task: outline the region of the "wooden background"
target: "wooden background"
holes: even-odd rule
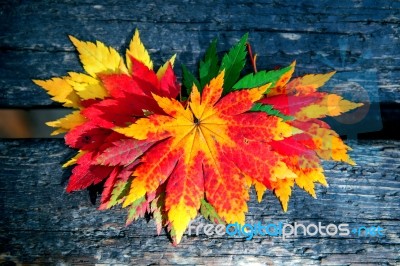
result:
[[[348,125],[335,121],[342,133],[356,137],[363,133],[384,130],[351,141],[353,157],[358,165],[353,167],[338,163],[324,163],[330,187],[317,189],[318,201],[295,188],[287,213],[283,213],[276,198],[269,193],[261,204],[256,203],[253,192],[247,222],[261,222],[348,223],[352,229],[362,225],[380,226],[384,229],[385,237],[301,237],[284,240],[276,237],[257,237],[250,241],[240,238],[196,236],[184,236],[179,247],[173,247],[164,232],[157,237],[153,222],[139,221],[128,227],[124,227],[125,211],[117,209],[99,212],[91,202],[88,190],[66,195],[65,188],[68,173],[62,171],[61,164],[71,153],[61,139],[0,139],[0,265],[39,264],[60,265],[64,264],[186,265],[400,265],[400,143],[395,125],[399,123],[400,88],[400,2],[363,0],[347,1],[252,1],[244,0],[222,1],[103,1],[17,1],[3,0],[0,4],[0,108],[58,108],[43,91],[31,82],[32,78],[45,79],[81,69],[77,55],[67,37],[68,33],[84,40],[100,40],[124,52],[135,29],[140,29],[143,41],[149,49],[157,67],[176,52],[178,65],[183,63],[193,70],[211,40],[218,36],[220,52],[225,51],[246,32],[250,32],[250,42],[259,55],[257,67],[269,69],[290,64],[293,60],[297,60],[296,75],[335,70],[340,71],[327,87],[340,90],[355,98],[367,95],[370,109],[363,121]],[[341,89],[334,84],[351,84]]]

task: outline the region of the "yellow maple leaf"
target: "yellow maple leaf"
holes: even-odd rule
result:
[[[162,66],[161,66],[157,72],[157,77],[160,81],[161,79],[164,75],[169,65],[171,65],[172,68],[174,65],[175,60],[176,58],[176,54],[174,55]]]
[[[292,188],[294,184],[295,179],[289,178],[287,179],[280,179],[274,182],[272,182],[272,187],[275,194],[281,202],[283,210],[286,212],[287,211],[289,199],[291,195]]]
[[[54,78],[47,80],[33,80],[34,83],[46,90],[49,95],[53,96],[52,100],[63,104],[63,106],[67,107],[80,108],[80,98],[68,82],[66,77],[63,78]]]
[[[82,100],[93,99],[103,99],[109,95],[106,89],[104,88],[99,79],[93,77],[82,73],[69,72],[70,77],[65,80],[69,83]]]
[[[344,99],[340,96],[335,94],[328,94],[324,96],[321,102],[316,103],[303,108],[296,114],[296,118],[301,119],[322,118],[328,115],[331,116],[337,116],[343,113],[347,112],[363,105],[362,103],[354,103],[350,101]]]
[[[97,41],[96,43],[81,41],[70,35],[69,37],[71,41],[79,52],[79,56],[85,70],[91,77],[97,78],[97,74],[118,73],[123,62],[122,58],[114,48],[105,46],[102,42]]]
[[[141,62],[150,69],[153,69],[153,63],[150,58],[150,56],[140,39],[140,35],[138,30],[136,29],[133,37],[130,43],[129,48],[126,53],[126,59],[129,71],[131,74],[132,68],[131,61],[129,57],[131,56],[135,58],[137,60]]]
[[[86,122],[86,119],[81,115],[79,111],[75,111],[70,114],[69,114],[64,117],[54,121],[48,122],[46,124],[51,127],[54,127],[59,128],[50,134],[52,135],[56,135],[62,133],[68,132],[69,130],[78,126]]]

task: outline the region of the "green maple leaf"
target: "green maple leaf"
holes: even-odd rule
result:
[[[199,89],[201,93],[203,87],[210,82],[211,79],[218,75],[219,69],[218,63],[219,59],[218,58],[216,46],[217,46],[217,39],[214,39],[213,41],[208,48],[205,55],[204,62],[203,59],[200,63],[199,73],[200,79],[200,87]]]
[[[147,207],[149,204],[145,196],[143,196],[132,203],[128,208],[128,214],[126,224],[127,225],[131,224],[134,221],[141,217],[145,217],[144,216],[147,210]]]
[[[185,88],[186,86],[186,90],[189,96],[193,86],[195,84],[198,89],[200,87],[200,83],[192,73],[188,70],[186,66],[182,64],[182,68],[183,72],[182,71],[183,77],[183,84]]]
[[[225,224],[224,222],[217,213],[214,207],[205,200],[203,198],[201,201],[200,212],[203,216],[204,217],[214,223],[221,224]]]
[[[256,112],[259,111],[267,113],[267,114],[279,117],[283,119],[283,121],[293,120],[294,118],[295,117],[285,115],[280,112],[279,110],[275,109],[274,109],[272,105],[266,105],[259,103],[255,103],[257,104],[254,104],[251,110],[252,111]]]
[[[230,49],[228,53],[224,55],[221,65],[220,70],[221,71],[225,68],[224,90],[224,94],[231,92],[233,86],[239,78],[240,74],[243,69],[245,65],[245,61],[247,53],[246,48],[246,44],[248,37],[248,33],[246,33],[236,45]]]
[[[272,83],[270,87],[274,87],[276,82],[281,78],[281,76],[287,72],[292,69],[292,65],[278,70],[266,71],[261,71],[254,74],[252,73],[249,74],[240,79],[233,87],[234,90],[242,89],[255,88],[264,85],[268,83]]]

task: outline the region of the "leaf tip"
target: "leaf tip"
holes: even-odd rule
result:
[[[139,38],[140,37],[140,33],[138,29],[139,28],[135,28],[135,30],[134,37]]]
[[[80,41],[78,39],[71,35],[68,35],[68,36],[70,40],[74,45],[76,47]]]
[[[32,82],[39,86],[41,86],[41,85],[44,81],[43,80],[33,79],[32,78]]]

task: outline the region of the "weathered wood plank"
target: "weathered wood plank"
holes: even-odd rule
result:
[[[42,140],[0,141],[0,261],[12,261],[16,263],[57,264],[65,263],[77,265],[110,264],[151,265],[159,264],[202,265],[357,265],[363,264],[396,265],[400,262],[400,172],[400,141],[361,141],[353,145],[352,155],[358,165],[354,167],[335,163],[324,163],[330,188],[318,187],[317,201],[296,188],[287,213],[282,212],[276,198],[269,193],[261,204],[256,203],[253,192],[247,222],[252,223],[259,221],[265,223],[272,222],[334,223],[348,223],[352,229],[361,225],[380,226],[384,229],[384,237],[358,237],[353,235],[344,237],[324,237],[320,236],[291,238],[284,240],[278,237],[265,237],[257,236],[252,240],[247,241],[243,238],[223,236],[207,236],[203,233],[198,236],[184,236],[181,245],[173,247],[164,232],[158,237],[152,222],[138,221],[128,227],[124,227],[125,211],[118,209],[99,211],[91,204],[87,190],[67,195],[64,190],[67,173],[63,173],[60,165],[70,153],[61,140]],[[197,223],[205,221],[199,219]]]
[[[212,1],[127,1],[106,1],[100,5],[97,1],[3,1],[0,5],[0,106],[30,107],[37,106],[52,106],[48,96],[31,82],[32,78],[47,78],[81,70],[76,54],[66,35],[71,34],[83,39],[93,41],[97,39],[124,51],[136,26],[142,31],[142,38],[149,48],[157,66],[176,52],[178,56],[178,64],[183,63],[193,69],[207,46],[213,38],[218,37],[220,41],[219,50],[226,51],[244,32],[251,32],[250,39],[256,52],[260,55],[258,62],[260,68],[271,68],[288,65],[291,61],[296,59],[298,63],[297,75],[315,71],[322,72],[334,69],[350,75],[339,77],[331,84],[336,84],[350,77],[356,80],[359,74],[371,71],[373,86],[370,101],[375,102],[400,102],[400,41],[399,37],[400,13],[400,2],[396,1],[310,1],[256,1],[242,0],[216,3]]]

